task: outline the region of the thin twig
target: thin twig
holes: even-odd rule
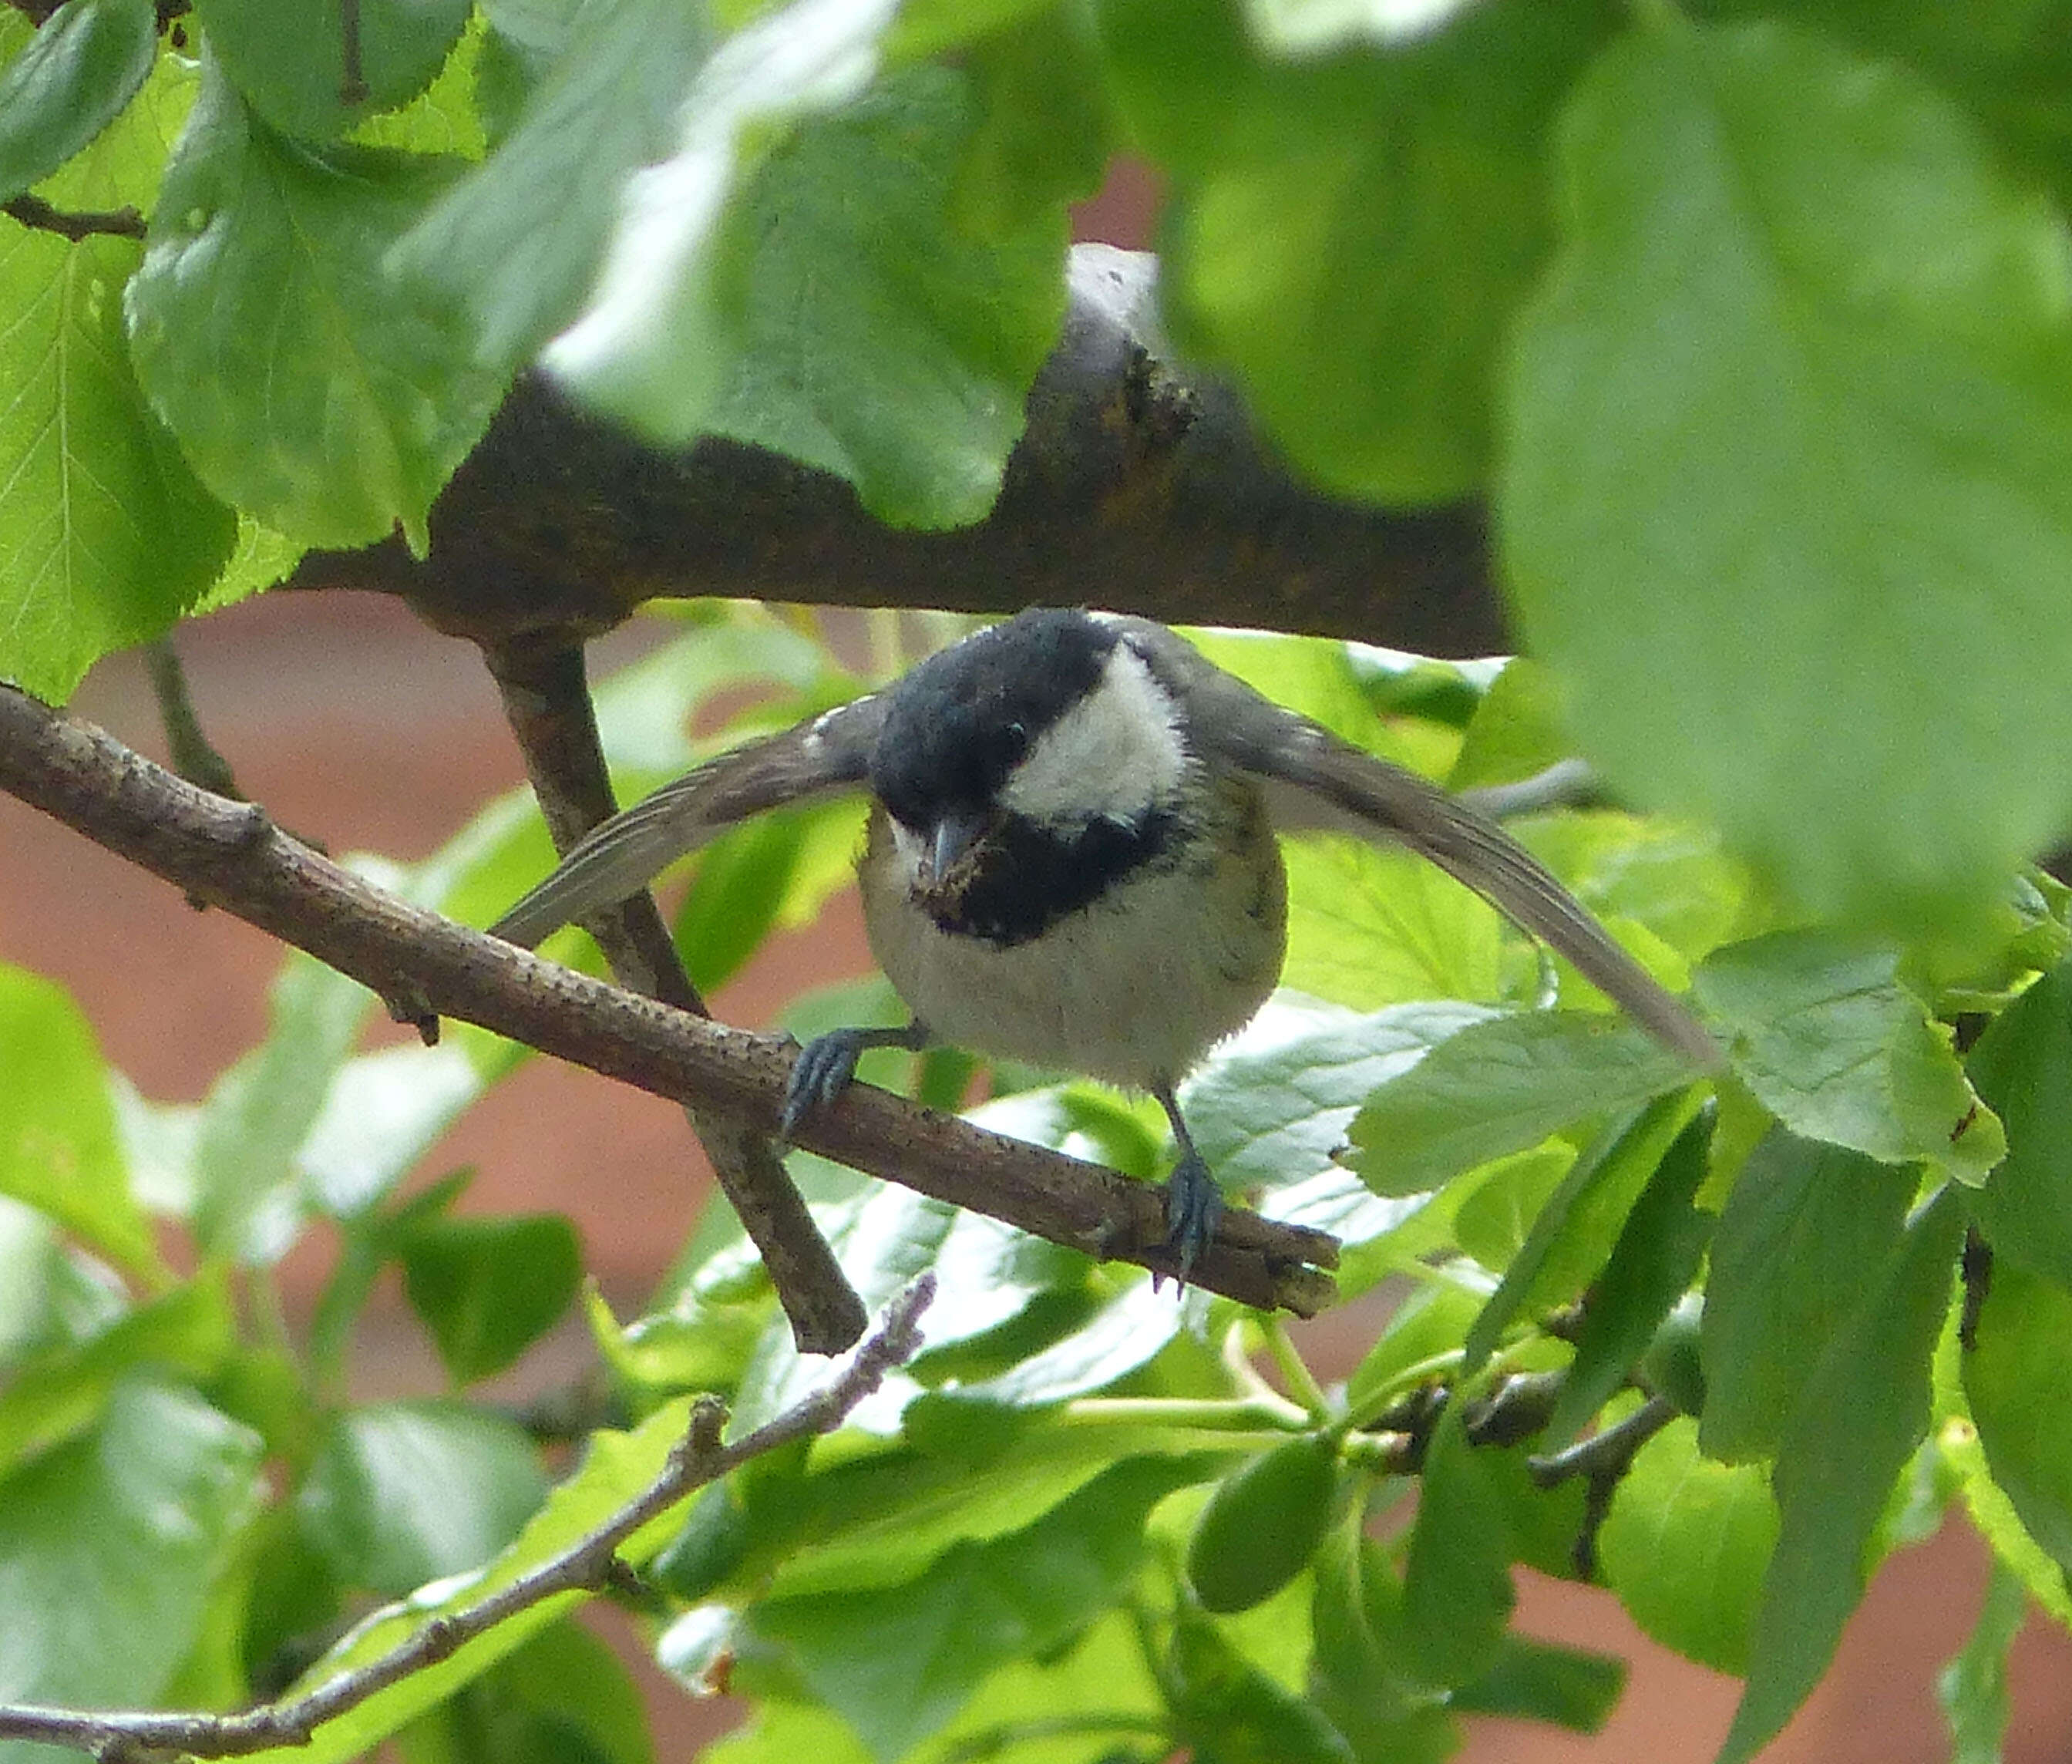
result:
[[[57,234],[76,242],[92,236],[113,236],[141,239],[146,237],[146,224],[144,216],[133,206],[109,211],[82,212],[60,210],[39,197],[23,193],[0,204],[0,210],[26,227]]]
[[[686,1104],[686,1118],[767,1271],[801,1351],[828,1355],[852,1346],[865,1324],[865,1311],[770,1141],[738,1118]],[[483,652],[557,850],[564,853],[615,808],[580,643],[551,635],[486,645]],[[643,892],[586,922],[620,985],[701,1016],[708,1014],[651,895]]]
[[[72,721],[13,688],[0,687],[0,787],[181,888],[315,956],[393,1001],[423,1001],[431,1010],[491,1030],[680,1104],[691,1101],[771,1130],[796,1052],[788,1040],[727,1029],[574,972],[404,902],[288,837],[257,810],[200,792],[90,725]],[[1166,1250],[1162,1191],[1105,1168],[998,1135],[861,1084],[804,1125],[796,1138],[805,1149],[1096,1256],[1114,1256],[1177,1277],[1178,1264]],[[1261,1309],[1312,1314],[1330,1301],[1338,1245],[1330,1235],[1231,1207],[1190,1278],[1193,1283]]]
[[[302,1695],[227,1716],[149,1712],[75,1712],[28,1705],[0,1705],[0,1735],[69,1746],[109,1760],[162,1751],[206,1757],[230,1757],[309,1741],[318,1729],[392,1685],[438,1662],[525,1610],[561,1593],[602,1589],[620,1569],[616,1551],[632,1534],[709,1482],[781,1445],[831,1430],[920,1347],[918,1319],[934,1293],[933,1277],[925,1274],[890,1306],[878,1330],[858,1348],[850,1364],[819,1392],[730,1445],[720,1441],[726,1408],[715,1397],[696,1404],[685,1433],[648,1487],[577,1541],[459,1613],[434,1618],[385,1655],[324,1680]]]
[[[183,778],[215,794],[236,800],[246,800],[237,788],[231,765],[211,743],[202,729],[179,655],[169,639],[143,645],[144,657],[175,771]]]

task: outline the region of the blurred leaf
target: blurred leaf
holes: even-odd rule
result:
[[[2072,968],[2061,966],[2043,975],[1988,1025],[1971,1051],[1968,1067],[1980,1095],[2005,1124],[2008,1156],[1971,1199],[1975,1219],[1997,1256],[2072,1289],[2072,1138],[2063,1129],[2072,1116]]]
[[[1859,1269],[1853,1312],[1816,1358],[1783,1433],[1773,1478],[1782,1523],[1753,1627],[1746,1688],[1720,1754],[1721,1764],[1745,1764],[1779,1731],[1826,1670],[1844,1622],[1861,1597],[1869,1568],[1867,1549],[1895,1480],[1928,1426],[1930,1359],[1947,1311],[1963,1220],[1957,1191],[1947,1186],[1911,1219],[1891,1253]]]
[[[228,1420],[190,1390],[137,1379],[117,1391],[93,1431],[9,1475],[0,1488],[0,1566],[9,1593],[0,1603],[0,1700],[78,1707],[149,1707],[198,1640],[214,1581],[229,1568],[237,1536],[257,1507],[262,1446],[256,1437]],[[42,1754],[44,1749],[7,1745],[10,1761]]]
[[[162,1280],[166,1276],[147,1222],[132,1191],[117,1136],[107,1071],[89,1024],[64,989],[26,970],[0,962],[0,1191],[35,1207],[131,1273]]]
[[[755,1609],[756,1632],[788,1645],[808,1684],[841,1713],[879,1758],[897,1758],[948,1721],[989,1673],[1010,1660],[1040,1655],[1062,1643],[1115,1602],[1133,1575],[1143,1553],[1143,1522],[1153,1503],[1194,1473],[1183,1463],[1138,1459],[1116,1465],[1022,1532],[953,1547],[915,1581],[882,1590],[763,1602]]]
[[[1538,1011],[1511,1014],[1467,1026],[1441,1044],[1409,1071],[1381,1085],[1353,1121],[1354,1167],[1378,1194],[1406,1194],[1435,1186],[1460,1171],[1507,1153],[1528,1149],[1559,1129],[1676,1088],[1689,1079],[1687,1064],[1622,1019],[1597,1013]]]
[[[950,188],[950,212],[961,230],[989,241],[1006,241],[1031,224],[1042,224],[1057,204],[1087,199],[1099,191],[1115,145],[1090,8],[1046,4],[972,41],[960,60],[972,77],[978,117]],[[895,32],[904,27],[912,7],[902,6]]]
[[[1292,1693],[1252,1663],[1226,1638],[1227,1628],[1183,1607],[1178,1613],[1162,1671],[1177,1735],[1195,1764],[1355,1764],[1355,1756],[1346,1740],[1307,1700]]]
[[[993,1378],[964,1386],[963,1394],[1018,1406],[1049,1404],[1103,1389],[1153,1359],[1180,1330],[1182,1309],[1170,1293],[1155,1293],[1149,1279],[1134,1278],[1074,1333]]]
[[[1393,504],[1443,501],[1478,488],[1489,455],[1493,368],[1507,323],[1549,247],[1541,142],[1556,105],[1604,27],[1594,8],[1584,27],[1568,9],[1478,7],[1445,31],[1388,48],[1275,62],[1251,38],[1239,6],[1138,0],[1101,10],[1103,31],[1120,107],[1135,138],[1175,179],[1162,290],[1177,331],[1190,356],[1230,366],[1272,438],[1305,475],[1338,491]]]
[[[1882,1164],[1856,1153],[1799,1140],[1780,1128],[1773,1129],[1745,1163],[1713,1234],[1700,1351],[1708,1391],[1700,1436],[1708,1455],[1733,1462],[1767,1455],[1779,1449],[1800,1394],[1823,1352],[1860,1302],[1871,1271],[1880,1268],[1897,1244],[1918,1182],[1914,1171]]]
[[[541,1503],[548,1488],[533,1444],[517,1426],[455,1401],[421,1400],[364,1405],[337,1417],[296,1497],[303,1529],[343,1582],[396,1597],[438,1577],[483,1565],[511,1543]]]
[[[549,1214],[488,1219],[442,1219],[409,1232],[401,1247],[405,1292],[412,1308],[430,1330],[449,1376],[458,1385],[471,1383],[506,1368],[560,1320],[575,1296],[582,1271],[581,1248],[574,1225],[563,1215]]]
[[[1289,948],[1282,978],[1285,985],[1365,1011],[1415,1001],[1463,999],[1491,1004],[1503,997],[1503,923],[1494,910],[1466,886],[1408,851],[1383,850],[1346,838],[1325,837],[1290,840],[1283,845],[1290,885]]]
[[[1615,1394],[1646,1351],[1659,1327],[1696,1275],[1712,1226],[1712,1218],[1694,1208],[1691,1202],[1706,1173],[1712,1121],[1701,1115],[1687,1125],[1663,1157],[1628,1215],[1602,1271],[1590,1284],[1572,1361],[1553,1412],[1540,1437],[1539,1449],[1550,1454],[1569,1444],[1593,1415]]]
[[[0,527],[10,537],[0,556],[0,675],[52,703],[64,701],[92,662],[113,650],[161,635],[200,597],[232,552],[235,520],[204,487],[146,405],[132,368],[123,327],[122,289],[139,261],[134,242],[105,235],[74,243],[10,222],[0,240],[0,383],[14,389],[0,407]]]
[[[1964,1390],[1993,1478],[2006,1494],[2029,1534],[2062,1566],[2072,1562],[2072,1381],[2066,1349],[2072,1337],[2072,1293],[2017,1267],[1996,1267],[1975,1330],[1975,1345],[1963,1359]]]
[[[1517,1635],[1506,1635],[1494,1665],[1479,1678],[1455,1691],[1449,1705],[1461,1713],[1492,1715],[1544,1722],[1587,1735],[1601,1731],[1625,1686],[1628,1667],[1622,1660]]]
[[[1695,996],[1728,1050],[1735,1074],[1783,1125],[1800,1137],[1844,1145],[1892,1164],[1922,1162],[1975,1186],[2007,1149],[2000,1123],[1973,1091],[1944,1031],[1895,978],[1898,958],[1890,951],[1867,951],[1821,931],[1786,931],[1729,946],[1710,956],[1696,976]]]
[[[1577,1161],[1574,1149],[1564,1141],[1553,1141],[1491,1161],[1460,1179],[1457,1186],[1466,1190],[1453,1215],[1451,1236],[1459,1248],[1494,1274],[1501,1276],[1530,1240],[1534,1225]]]
[[[1360,1764],[1437,1764],[1458,1750],[1458,1725],[1437,1696],[1410,1687],[1403,1642],[1402,1592],[1380,1547],[1360,1532],[1356,1513],[1333,1528],[1316,1560],[1312,1606],[1313,1651],[1309,1688],[1314,1708],[1345,1737]]]
[[[1777,1539],[1780,1523],[1766,1468],[1753,1465],[1728,1466],[1700,1454],[1697,1422],[1680,1417],[1644,1444],[1619,1482],[1598,1539],[1598,1555],[1606,1581],[1638,1625],[1655,1640],[1717,1671],[1741,1676],[1747,1671],[1749,1637],[1764,1578]]]
[[[295,1156],[316,1206],[346,1223],[377,1204],[408,1174],[485,1088],[485,1078],[462,1049],[443,1041],[433,1047],[414,1042],[382,1048],[348,1059],[338,1067]]]
[[[401,105],[428,87],[458,40],[471,11],[470,0],[357,0],[356,19],[364,97],[347,100],[342,0],[195,0],[212,51],[256,113],[276,130],[314,142],[327,141],[343,132],[365,115]]]
[[[2021,1579],[2003,1565],[1995,1563],[1975,1627],[1959,1653],[1944,1666],[1937,1679],[1937,1696],[1951,1730],[1951,1764],[2000,1764],[2010,1713],[2008,1679],[2008,1651],[2028,1616],[2028,1600]]]
[[[214,1378],[235,1345],[235,1321],[227,1278],[218,1266],[113,1322],[81,1343],[53,1347],[21,1364],[0,1396],[0,1470],[9,1470],[101,1423],[111,1402],[134,1375],[143,1369],[176,1374],[198,1382]]]
[[[451,181],[461,162],[344,146],[318,150],[286,142],[249,113],[221,76],[208,78],[166,175],[144,263],[126,293],[131,351],[146,393],[204,481],[220,495],[294,541],[334,547],[362,545],[401,526],[417,552],[425,549],[429,504],[480,435],[505,390],[502,379],[473,364],[472,340],[457,317],[386,274],[384,254]]]
[[[438,1706],[396,1737],[404,1764],[651,1764],[654,1756],[637,1684],[610,1647],[569,1618],[543,1630],[450,1700]]]
[[[1450,1404],[1427,1446],[1416,1520],[1410,1536],[1404,1585],[1404,1638],[1412,1677],[1433,1687],[1458,1687],[1493,1667],[1515,1598],[1509,1570],[1513,1536],[1506,1506],[1494,1484],[1486,1455],[1467,1442],[1458,1401]]]
[[[1457,1350],[1482,1307],[1486,1294],[1449,1281],[1437,1281],[1414,1288],[1392,1314],[1346,1384],[1346,1412],[1357,1425],[1371,1420],[1376,1407],[1408,1375],[1429,1359]]]
[[[714,433],[771,450],[851,481],[868,509],[890,524],[940,528],[976,520],[992,505],[1007,453],[1020,434],[1024,395],[1062,318],[1066,227],[1061,204],[1008,236],[987,242],[960,236],[945,216],[957,159],[977,120],[968,79],[946,68],[914,68],[855,90],[882,9],[806,1],[750,27],[707,63],[690,99],[690,123],[674,157],[642,174],[587,310],[543,353],[549,368],[587,399],[664,442]],[[750,171],[738,163],[744,139],[767,141]],[[779,117],[842,104],[780,133]],[[825,36],[828,60],[813,66],[816,26]]]
[[[689,1402],[672,1403],[627,1433],[602,1429],[590,1434],[578,1469],[555,1486],[514,1541],[479,1573],[432,1601],[417,1601],[358,1624],[298,1682],[305,1689],[387,1653],[426,1622],[465,1609],[574,1543],[652,1482],[685,1429]],[[307,1745],[287,1745],[253,1755],[269,1764],[343,1764],[369,1751],[378,1741],[494,1666],[582,1602],[575,1596],[545,1601],[500,1624],[452,1656],[416,1672],[320,1727]],[[652,1526],[623,1548],[627,1560],[643,1564],[663,1539]]]
[[[1947,929],[2072,817],[2072,702],[2061,689],[2072,659],[2049,584],[2072,574],[2072,333],[2060,273],[2064,224],[2041,194],[2004,171],[1966,116],[1919,75],[1782,24],[1687,28],[1681,19],[1626,35],[1606,51],[1568,103],[1560,144],[1565,245],[1515,339],[1499,532],[1527,644],[1571,682],[1577,733],[1618,787],[1713,820],[1811,907],[1870,923]]]
[[[204,1248],[263,1264],[283,1254],[300,1222],[302,1181],[296,1156],[321,1115],[329,1092],[374,1005],[372,996],[356,983],[304,954],[291,953],[271,989],[268,1038],[223,1073],[203,1107],[194,1162],[201,1180],[191,1223]]]
[[[8,201],[37,184],[79,152],[121,112],[148,76],[157,53],[156,13],[149,0],[71,0],[49,16],[0,72],[0,202]]]

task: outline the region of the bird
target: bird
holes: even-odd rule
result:
[[[1568,960],[1659,1041],[1706,1071],[1720,1057],[1705,1028],[1622,948],[1552,874],[1491,819],[1430,781],[1355,746],[1243,683],[1168,627],[1144,618],[1077,608],[1033,608],[976,631],[923,659],[886,687],[716,756],[590,831],[553,874],[490,927],[491,935],[529,949],[558,927],[631,897],[672,861],[754,815],[861,791],[871,803],[857,880],[871,951],[912,1017],[903,1028],[841,1028],[808,1042],[792,1066],[779,1124],[783,1137],[841,1095],[867,1048],[947,1045],[1097,1079],[1157,1100],[1179,1154],[1166,1188],[1166,1244],[1183,1283],[1215,1232],[1223,1196],[1182,1116],[1176,1088],[1211,1048],[1252,1019],[1277,982],[1286,948],[1286,880],[1279,839],[1292,832],[1331,831],[1420,853]]]

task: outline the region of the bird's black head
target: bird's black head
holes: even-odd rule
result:
[[[1038,609],[976,633],[919,664],[894,686],[870,765],[871,789],[894,818],[916,829],[931,825],[947,812],[976,811],[993,804],[1007,779],[1039,736],[1097,686],[1118,638],[1113,628],[1080,611]]]

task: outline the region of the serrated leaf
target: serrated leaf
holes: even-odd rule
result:
[[[504,392],[504,378],[473,364],[473,339],[458,316],[384,272],[384,254],[462,170],[462,162],[368,147],[307,148],[286,141],[249,113],[224,77],[210,74],[168,168],[143,263],[127,293],[131,348],[145,389],[204,481],[226,500],[298,542],[348,548],[387,536],[398,524],[421,552],[430,504],[484,429]]]
[[[687,109],[689,135],[676,155],[637,183],[588,310],[543,352],[544,363],[585,397],[665,442],[714,433],[765,447],[849,480],[871,512],[894,525],[948,526],[976,520],[992,505],[1007,453],[1020,434],[1023,397],[1063,315],[1065,229],[1062,206],[990,244],[962,237],[945,220],[952,177],[975,119],[968,80],[944,68],[912,68],[861,93],[843,92],[868,56],[827,69],[841,80],[817,93],[796,82],[795,58],[800,12],[854,20],[867,10],[804,0],[790,11],[750,27],[708,64]],[[842,94],[851,101],[797,125],[734,189],[740,131]]]
[[[1606,1581],[1638,1626],[1654,1639],[1704,1665],[1737,1676],[1746,1673],[1750,1630],[1780,1522],[1764,1467],[1725,1465],[1700,1454],[1696,1421],[1679,1417],[1642,1446],[1619,1483],[1597,1542]]]
[[[302,1528],[342,1582],[396,1597],[438,1577],[481,1566],[510,1544],[540,1506],[548,1486],[533,1444],[516,1425],[455,1402],[426,1400],[371,1404],[348,1410],[335,1419],[296,1496]]]
[[[1997,1255],[2072,1290],[2072,1140],[2062,1129],[2072,1116],[2072,968],[2060,966],[2045,975],[1991,1022],[1973,1050],[1967,1065],[1981,1096],[2004,1122],[2008,1155],[1973,1198],[1974,1216]]]
[[[41,181],[82,150],[121,112],[149,76],[157,51],[156,13],[150,0],[69,0],[45,19],[27,44],[0,69],[0,202],[10,200]]]
[[[358,71],[364,93],[347,97],[343,0],[195,0],[212,51],[254,111],[277,130],[314,142],[329,141],[368,115],[406,103],[429,86],[458,40],[471,10],[470,0],[357,0],[355,12]]]
[[[1867,1271],[1879,1267],[1897,1242],[1917,1182],[1914,1172],[1773,1129],[1745,1164],[1714,1232],[1700,1341],[1707,1393],[1700,1436],[1708,1455],[1733,1462],[1776,1451],[1796,1403],[1819,1355],[1840,1330],[1860,1298]]]
[[[1355,1170],[1377,1194],[1408,1194],[1433,1187],[1462,1170],[1536,1145],[1556,1130],[1670,1091],[1688,1081],[1688,1065],[1621,1019],[1596,1013],[1528,1011],[1467,1026],[1437,1046],[1410,1071],[1382,1085],[1355,1118],[1350,1129]]]
[[[0,331],[0,676],[54,703],[64,701],[92,662],[110,651],[162,635],[203,593],[232,552],[235,519],[202,487],[146,406],[132,370],[123,330],[122,287],[138,261],[134,242],[103,236],[68,245],[55,236],[10,224],[0,236],[0,310],[10,316]]]
[[[1860,1302],[1814,1364],[1780,1444],[1774,1482],[1782,1523],[1753,1628],[1747,1685],[1720,1755],[1720,1764],[1744,1764],[1778,1733],[1827,1668],[1845,1621],[1861,1597],[1869,1568],[1868,1549],[1896,1479],[1927,1429],[1930,1359],[1949,1307],[1952,1274],[1963,1223],[1956,1191],[1947,1186],[1910,1219],[1893,1251],[1857,1281]]]
[[[63,989],[26,970],[0,962],[0,1192],[32,1206],[129,1271],[149,1276],[165,1273],[149,1224],[132,1190],[117,1135],[108,1071],[87,1020]]]
[[[0,1568],[10,1592],[0,1604],[0,1696],[9,1701],[92,1707],[150,1706],[199,1639],[214,1583],[230,1568],[236,1538],[257,1504],[262,1442],[186,1388],[138,1380],[121,1388],[96,1429],[8,1477],[0,1497]],[[12,1757],[42,1750],[9,1744]]]
[[[1501,507],[1502,551],[1529,646],[1572,681],[1577,731],[1615,783],[1642,802],[1673,804],[1712,820],[1814,909],[1873,923],[1944,927],[1951,913],[1976,915],[2005,875],[2072,820],[2072,704],[2061,687],[2072,659],[2051,585],[2072,574],[2072,307],[2062,270],[2065,226],[2042,196],[2004,171],[1968,117],[1918,74],[1778,23],[1710,30],[1667,19],[1613,44],[1570,101],[1561,142],[1566,246],[1516,337]]]
[[[502,1218],[438,1220],[409,1232],[400,1252],[409,1303],[430,1331],[448,1375],[458,1385],[471,1383],[506,1368],[557,1322],[573,1300],[582,1277],[581,1250],[574,1227],[565,1216],[556,1214]]]
[[[1971,1186],[1981,1182],[2007,1150],[2000,1122],[1973,1090],[1945,1032],[1897,979],[1897,955],[1889,950],[1865,950],[1824,932],[1794,930],[1730,945],[1709,956],[1694,978],[1694,995],[1729,1052],[1734,1073],[1787,1129],[1803,1137],[1847,1146],[1889,1163],[1926,1162]]]

